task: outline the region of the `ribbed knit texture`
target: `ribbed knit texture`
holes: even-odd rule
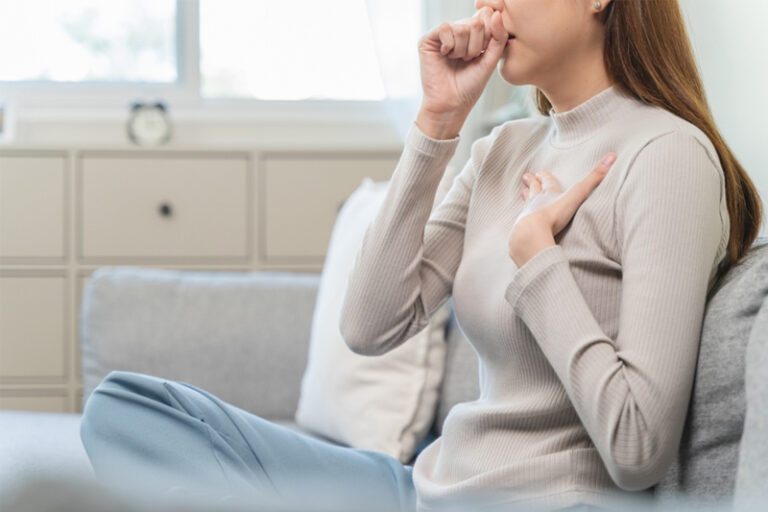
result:
[[[668,469],[679,445],[693,382],[706,298],[726,249],[730,229],[722,169],[714,146],[700,129],[663,109],[646,104],[611,86],[569,111],[507,122],[473,144],[470,160],[455,178],[444,200],[432,211],[436,189],[459,140],[434,140],[411,126],[402,156],[392,176],[383,206],[368,228],[358,253],[344,301],[340,329],[348,345],[359,354],[379,355],[398,346],[427,326],[429,318],[452,294],[457,322],[479,356],[480,398],[453,406],[443,426],[442,435],[419,455],[413,467],[419,510],[434,510],[456,499],[472,496],[490,503],[522,503],[557,508],[582,502],[606,506],[657,483]],[[513,222],[524,207],[522,173],[548,170],[565,190],[586,176],[609,150],[618,153],[616,162],[550,246],[518,268],[509,256],[508,241]]]

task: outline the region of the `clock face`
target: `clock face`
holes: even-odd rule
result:
[[[153,105],[142,105],[133,109],[131,116],[128,122],[128,130],[130,138],[136,143],[144,145],[153,145],[160,144],[167,141],[170,136],[170,123],[163,108]]]

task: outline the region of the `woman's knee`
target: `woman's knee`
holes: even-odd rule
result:
[[[162,379],[149,375],[134,372],[117,370],[111,372],[99,383],[85,402],[80,423],[80,435],[84,445],[91,436],[103,436],[112,437],[119,431],[130,428],[132,420],[137,409],[158,398],[162,388]]]

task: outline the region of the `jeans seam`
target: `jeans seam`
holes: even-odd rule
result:
[[[233,420],[228,411],[217,402],[209,397],[205,394],[201,393],[204,397],[214,404],[232,423],[234,427],[243,439],[245,443],[249,448],[255,459],[261,468],[264,476],[271,486],[273,490],[278,496],[282,497],[282,494],[272,480],[267,472],[258,456],[251,446],[243,432]],[[200,393],[200,391],[194,387],[184,382],[178,382],[177,384],[184,386],[196,392]],[[213,441],[209,431],[208,434],[211,444],[213,447]],[[203,421],[204,424],[210,429],[216,431],[212,427]],[[221,464],[217,457],[217,461],[221,465]]]
[[[220,470],[226,481],[232,484],[231,480],[224,469],[223,465],[216,453],[214,442],[210,430],[214,429],[203,420],[199,418],[196,418],[204,428],[203,429],[208,439],[210,448]],[[171,396],[182,409],[191,417],[195,417],[183,404],[177,397],[174,390],[172,388],[167,382],[163,382],[163,385]]]

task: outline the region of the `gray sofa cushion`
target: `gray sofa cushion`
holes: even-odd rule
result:
[[[685,427],[677,459],[655,490],[658,501],[676,500],[686,495],[703,504],[718,504],[730,501],[733,496],[737,469],[739,445],[743,430],[746,410],[745,387],[745,354],[750,336],[760,327],[755,325],[756,314],[766,302],[768,291],[768,238],[757,240],[745,257],[715,284],[706,307],[694,386]]]
[[[101,267],[92,274],[83,295],[80,338],[83,370],[84,403],[92,391],[111,370],[129,370],[187,382],[207,390],[234,405],[267,418],[292,420],[297,406],[302,376],[306,365],[310,330],[320,275],[285,272],[190,272],[177,270],[128,267]]]
[[[453,298],[449,298],[451,312],[446,329],[446,360],[443,380],[438,401],[435,422],[432,429],[431,438],[441,435],[443,424],[451,408],[458,403],[474,400],[479,397],[479,361],[477,353],[462,331],[456,319],[453,309]]]
[[[0,479],[0,496],[7,496],[10,491],[27,479],[50,476],[55,477],[62,474],[75,475],[93,481],[93,472],[85,451],[80,440],[79,432],[80,414],[18,411],[0,411]]]
[[[765,300],[757,316],[747,346],[745,381],[746,389],[747,410],[739,453],[739,457],[734,504],[740,510],[750,507],[753,500],[762,500],[762,510],[768,509],[768,490],[765,486],[768,482],[768,378],[766,378],[768,365],[768,300]]]

